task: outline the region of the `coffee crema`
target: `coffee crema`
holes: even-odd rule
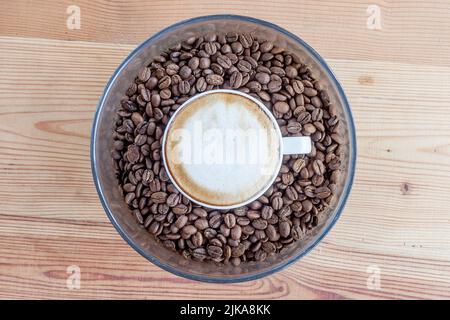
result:
[[[265,111],[255,102],[239,94],[223,92],[213,92],[195,98],[184,106],[177,113],[167,129],[165,140],[164,152],[166,167],[175,184],[188,196],[199,203],[215,207],[232,206],[252,199],[260,194],[262,190],[269,186],[277,173],[277,168],[280,164],[281,141],[274,123]]]

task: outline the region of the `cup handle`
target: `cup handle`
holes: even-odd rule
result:
[[[300,136],[298,137],[284,137],[282,138],[283,146],[283,155],[302,154],[307,154],[311,152],[312,148],[311,138],[308,136]]]

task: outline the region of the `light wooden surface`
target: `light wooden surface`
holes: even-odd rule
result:
[[[331,298],[450,298],[450,26],[448,1],[372,1],[381,7],[382,31],[367,30],[366,24],[368,3],[357,1],[210,1],[206,0],[178,1],[1,1],[0,27],[0,298],[255,298]],[[90,127],[97,102],[108,79],[117,66],[138,43],[162,28],[181,19],[214,13],[235,13],[269,20],[297,34],[319,51],[330,64],[346,90],[353,110],[357,129],[358,159],[355,183],[344,213],[330,234],[306,257],[283,272],[257,281],[227,285],[204,284],[176,277],[149,263],[124,242],[109,222],[99,202],[91,177],[89,154]],[[76,3],[81,9],[81,30],[66,29],[66,7]],[[66,286],[66,267],[77,264],[81,269],[81,289],[69,290]],[[366,285],[373,268],[380,271],[380,288],[376,291]]]

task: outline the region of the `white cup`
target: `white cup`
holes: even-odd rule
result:
[[[283,155],[306,154],[311,153],[311,141],[310,136],[283,137],[276,119],[263,103],[249,95],[239,91],[224,89],[218,89],[205,92],[194,96],[181,105],[171,117],[164,132],[162,143],[162,158],[167,175],[180,192],[190,200],[206,207],[225,210],[243,206],[259,198],[274,183],[282,164]]]

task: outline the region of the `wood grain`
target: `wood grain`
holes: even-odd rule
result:
[[[136,44],[141,42],[156,32],[177,21],[203,15],[228,13],[251,16],[275,23],[300,36],[325,56],[329,58],[352,59],[364,59],[449,65],[450,46],[449,21],[450,8],[447,0],[435,0],[428,2],[417,0],[375,0],[368,2],[353,0],[334,1],[330,0],[286,0],[278,1],[256,0],[250,2],[239,0],[217,1],[204,0],[188,1],[171,0],[131,1],[87,0],[42,1],[38,3],[21,0],[16,1],[3,1],[0,19],[0,29],[3,35],[57,39]],[[366,24],[367,17],[366,10],[369,4],[377,4],[382,10],[382,31],[372,31],[367,29]],[[81,30],[66,30],[67,6],[77,4],[81,10]]]
[[[65,23],[67,2],[3,2],[0,18],[0,205],[0,298],[163,298],[286,298],[290,299],[391,298],[450,298],[450,95],[449,32],[448,5],[442,0],[429,5],[416,1],[378,1],[383,11],[383,31],[368,31],[365,26],[365,5],[351,1],[335,2],[257,1],[252,5],[239,2],[213,3],[201,0],[184,3],[155,1],[125,4],[117,1],[77,2],[82,10],[82,30],[66,30]],[[180,19],[219,12],[229,12],[250,15],[276,22],[303,37],[323,54],[343,84],[350,101],[357,126],[358,162],[354,187],[341,219],[322,243],[303,259],[283,272],[263,279],[239,284],[219,285],[194,282],[171,275],[146,261],[123,241],[109,222],[101,207],[91,178],[89,154],[90,127],[97,102],[108,79],[116,67],[136,44],[161,28]],[[77,264],[81,269],[81,289],[73,290],[66,289],[66,267]],[[381,289],[367,289],[368,266],[377,266],[381,272]]]

